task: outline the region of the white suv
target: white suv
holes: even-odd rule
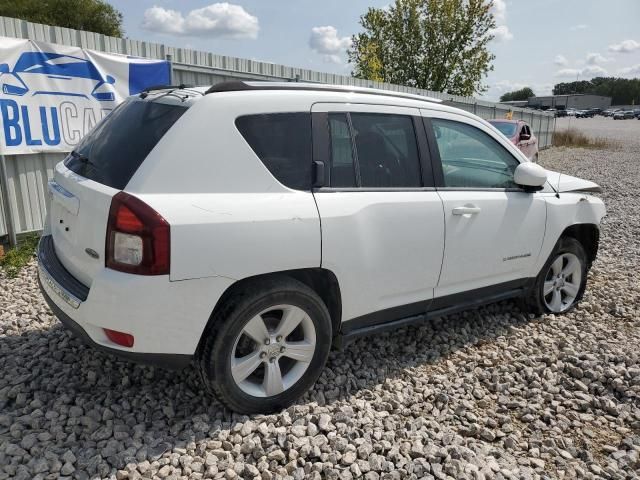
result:
[[[583,295],[588,270],[597,253],[600,220],[606,212],[602,201],[586,193],[600,190],[594,183],[547,171],[529,161],[498,130],[476,116],[427,98],[377,90],[292,83],[228,82],[209,89],[177,87],[148,91],[127,100],[103,120],[64,161],[58,164],[49,187],[52,198],[48,224],[39,247],[39,275],[42,291],[58,318],[90,344],[131,359],[180,368],[195,360],[207,389],[234,410],[242,412],[273,411],[291,403],[313,385],[322,370],[332,343],[339,346],[354,338],[425,321],[433,317],[511,297],[524,297],[532,312],[565,312]]]

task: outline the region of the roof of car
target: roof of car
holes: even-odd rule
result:
[[[342,93],[358,93],[391,97],[396,97],[435,103],[440,103],[443,101],[436,98],[420,95],[402,92],[365,87],[345,85],[320,84],[301,82],[281,82],[259,81],[230,81],[218,83],[212,86],[204,93],[206,94],[236,91],[274,90],[305,91],[335,92]]]

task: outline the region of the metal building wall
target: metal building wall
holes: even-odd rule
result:
[[[529,121],[542,147],[550,145],[555,122],[552,115],[476,99],[379,82],[356,79],[352,77],[285,66],[182,48],[177,48],[150,42],[104,36],[100,34],[44,25],[6,17],[0,17],[0,36],[12,37],[85,48],[93,50],[151,58],[172,60],[173,83],[178,84],[208,85],[232,79],[296,81],[372,87],[427,96],[443,99],[446,103],[476,114],[485,119],[505,116],[512,109],[514,118],[522,118]],[[48,202],[46,183],[52,175],[54,165],[66,155],[61,153],[7,156],[8,183],[7,187],[17,234],[42,229]],[[0,236],[7,234],[5,214],[7,206],[2,204],[2,197],[0,194]]]

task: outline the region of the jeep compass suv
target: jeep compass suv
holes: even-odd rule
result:
[[[47,225],[39,246],[39,277],[43,294],[59,319],[89,344],[130,359],[179,368],[195,362],[206,388],[232,409],[241,412],[274,411],[293,402],[315,383],[333,345],[482,304],[522,296],[533,313],[562,313],[572,308],[584,293],[588,270],[596,255],[604,203],[589,193],[600,190],[594,183],[547,171],[530,161],[494,127],[474,115],[424,97],[379,90],[297,83],[229,82],[206,88],[169,87],[140,93],[115,108],[56,169],[48,188],[52,197]]]

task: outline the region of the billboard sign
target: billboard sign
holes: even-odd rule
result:
[[[4,37],[0,37],[0,148],[0,153],[11,155],[55,151],[66,152],[71,151],[84,135],[99,121],[127,97],[155,85],[165,85],[170,83],[170,62],[98,52],[84,49]]]

